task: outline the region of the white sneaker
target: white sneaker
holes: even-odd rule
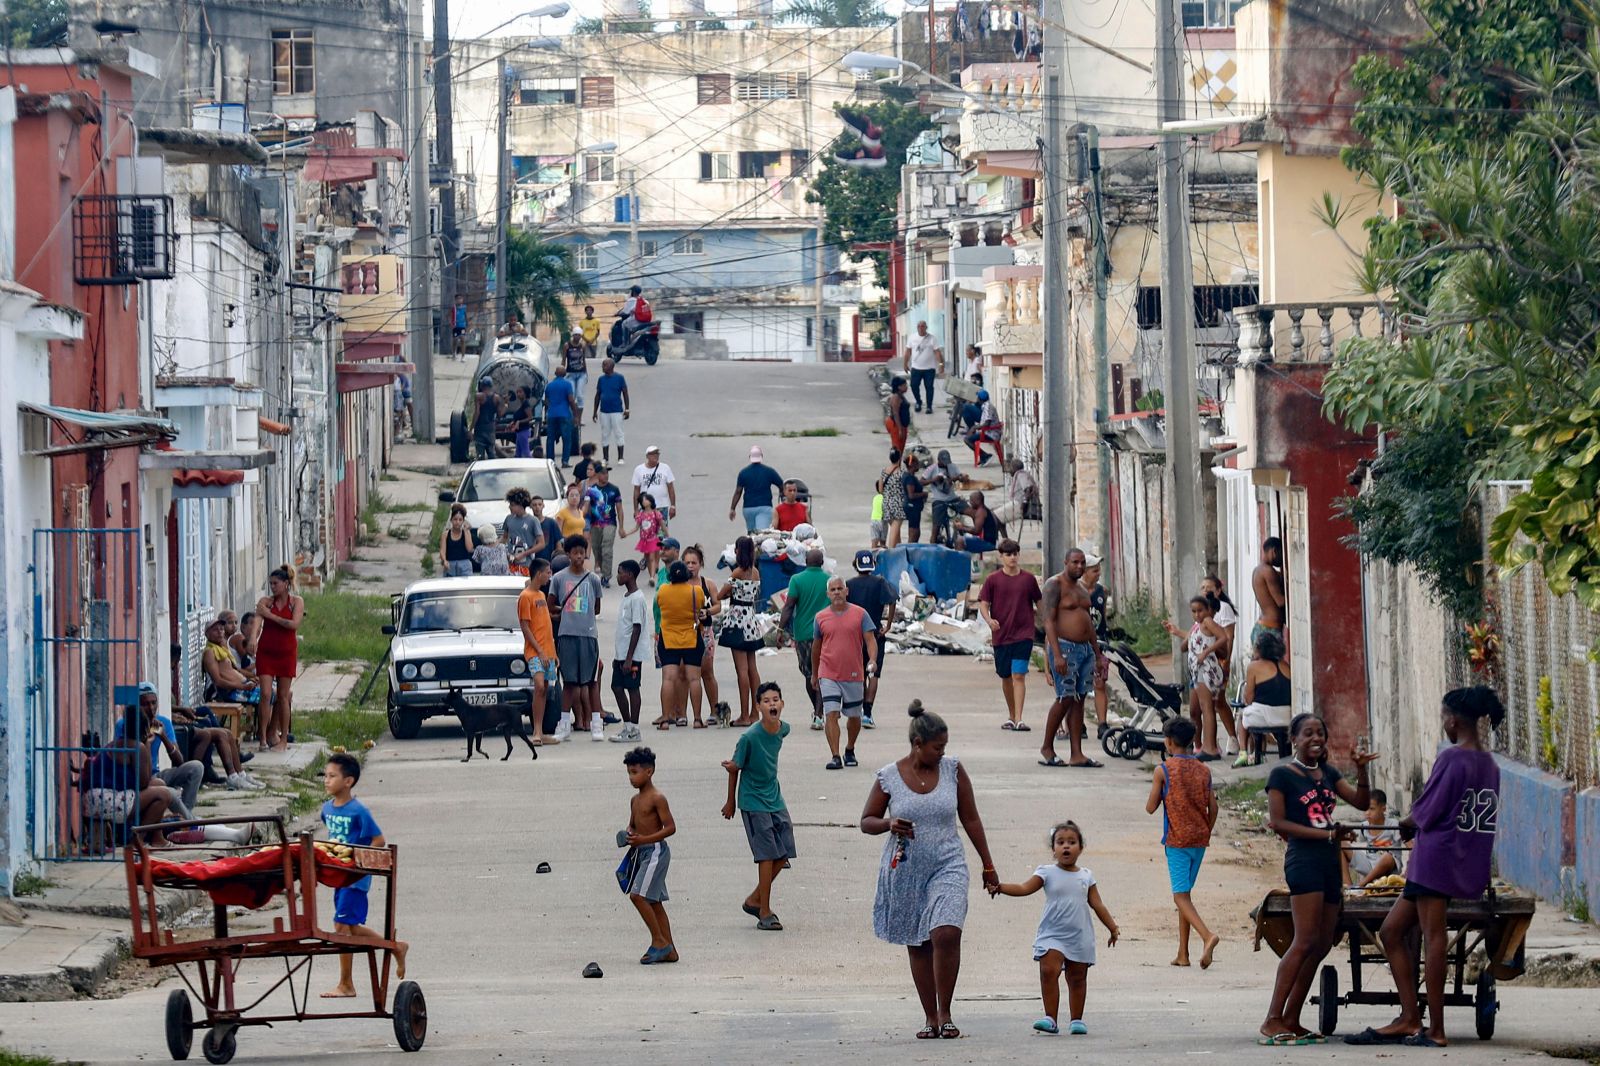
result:
[[[226,787],[230,790],[243,790],[249,787],[244,780],[242,773],[236,772],[226,776]]]
[[[558,741],[565,741],[569,739],[573,731],[573,723],[567,715],[563,715],[556,728],[554,735]]]
[[[593,718],[590,731],[592,740],[598,742],[606,740],[603,721],[598,715]]]

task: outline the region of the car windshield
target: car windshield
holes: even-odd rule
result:
[[[464,590],[417,594],[406,599],[400,632],[407,634],[463,630],[477,628],[493,628],[519,631],[517,610],[518,592],[513,589],[500,590]]]
[[[467,503],[504,500],[507,493],[514,488],[525,488],[531,495],[550,500],[560,500],[561,493],[548,466],[530,466],[524,468],[475,470],[469,472],[463,482],[457,498],[460,502]]]

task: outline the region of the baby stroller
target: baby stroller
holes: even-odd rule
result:
[[[1101,651],[1116,670],[1137,708],[1131,719],[1122,727],[1103,730],[1100,736],[1102,748],[1109,756],[1138,761],[1148,751],[1159,751],[1164,749],[1163,727],[1170,719],[1182,715],[1183,697],[1179,686],[1157,681],[1130,645],[1121,639],[1112,639],[1101,643]],[[1113,638],[1124,638],[1126,633],[1112,631]]]

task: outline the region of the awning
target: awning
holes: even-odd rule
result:
[[[999,175],[1033,179],[1041,177],[1043,173],[1041,154],[1038,150],[1006,150],[984,152],[978,161],[976,167],[978,174],[991,175]]]
[[[240,487],[246,478],[243,470],[227,470],[183,468],[173,472],[174,498],[185,499],[208,498],[233,498],[240,495]]]
[[[365,361],[361,362],[339,362],[335,364],[338,392],[345,394],[394,384],[397,374],[415,374],[415,364],[408,362],[398,362]]]
[[[291,427],[287,424],[279,422],[262,417],[258,417],[258,425],[259,429],[273,435],[280,436],[288,436],[291,432]]]
[[[229,451],[189,451],[169,448],[141,453],[139,465],[141,470],[204,471],[243,471],[263,468],[276,462],[276,453],[270,450],[256,449]]]
[[[314,150],[307,160],[303,175],[307,181],[337,184],[372,180],[376,175],[377,162],[382,159],[405,160],[405,153],[399,148],[341,148],[322,151]]]
[[[22,402],[17,405],[19,409],[35,417],[40,423],[39,446],[28,449],[29,454],[44,456],[75,454],[98,450],[140,446],[175,439],[179,428],[171,421],[137,411],[98,412],[45,404]]]

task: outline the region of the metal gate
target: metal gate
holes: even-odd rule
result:
[[[137,529],[48,528],[34,531],[32,567],[33,660],[30,667],[27,745],[30,750],[27,813],[29,838],[34,857],[46,860],[115,860],[113,845],[121,841],[137,813],[122,818],[116,808],[126,802],[125,794],[95,797],[102,803],[86,804],[79,771],[111,741],[120,706],[138,701],[136,687],[142,675],[142,569]]]

